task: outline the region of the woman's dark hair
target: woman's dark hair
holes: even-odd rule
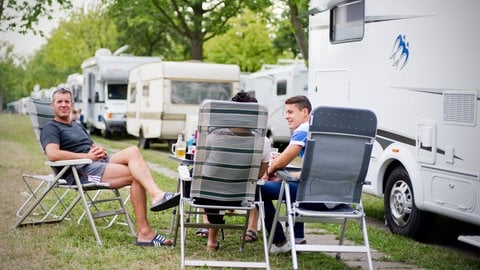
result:
[[[250,95],[249,93],[245,92],[239,92],[233,97],[232,97],[231,101],[240,102],[253,102],[257,103],[258,102],[256,98],[251,96]]]

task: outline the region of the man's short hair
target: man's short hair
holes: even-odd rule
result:
[[[289,98],[285,100],[285,104],[292,104],[296,105],[299,109],[299,110],[303,110],[305,107],[308,111],[309,114],[312,110],[312,106],[309,100],[306,96],[302,95],[298,95]]]
[[[54,101],[54,95],[57,93],[66,94],[66,93],[70,94],[71,100],[72,98],[72,92],[70,88],[66,87],[60,87],[56,89],[52,94],[52,101]]]

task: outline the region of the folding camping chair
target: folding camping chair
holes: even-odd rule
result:
[[[340,252],[355,252],[366,253],[369,269],[373,269],[364,212],[361,200],[362,187],[365,182],[373,144],[376,134],[377,123],[375,113],[366,110],[347,108],[319,107],[313,111],[310,118],[309,133],[300,179],[292,178],[287,171],[281,171],[276,174],[283,180],[277,206],[272,230],[274,233],[277,222],[287,220],[289,239],[292,247],[291,251],[292,257],[293,269],[298,269],[297,256],[296,251],[312,251],[337,252],[337,258],[340,258]],[[295,239],[293,225],[296,222],[342,223],[343,225],[338,245],[308,244],[295,244]],[[359,221],[363,237],[363,244],[349,245],[344,245],[344,239],[348,219],[355,219]],[[298,181],[296,199],[293,203],[291,199],[288,181]],[[279,213],[285,196],[286,207],[285,216]],[[269,236],[269,249],[273,240],[273,233]]]
[[[197,146],[194,158],[193,173],[190,179],[188,167],[180,165],[179,176],[184,181],[191,181],[191,188],[190,192],[184,190],[184,185],[181,185],[181,197],[179,209],[181,236],[181,268],[184,269],[186,265],[191,266],[262,268],[270,269],[266,235],[262,233],[265,258],[262,262],[234,260],[230,261],[196,260],[186,258],[185,252],[186,236],[186,228],[212,228],[241,230],[244,236],[248,226],[249,212],[258,206],[262,230],[265,231],[263,201],[255,201],[255,193],[264,145],[268,116],[268,111],[264,106],[254,103],[240,103],[225,101],[217,101],[207,100],[200,105],[198,123],[198,135]],[[208,209],[216,209],[227,216],[240,216],[246,221],[230,220],[224,224],[213,224],[194,221],[190,222],[189,214],[201,215],[205,213],[199,208]],[[240,250],[243,251],[245,243],[245,237],[242,237]],[[224,210],[235,210],[232,214]]]
[[[125,222],[128,227],[133,238],[136,235],[131,218],[125,207],[125,203],[118,189],[111,188],[108,184],[102,183],[97,183],[81,184],[75,165],[89,164],[93,161],[89,159],[77,159],[52,162],[48,161],[45,163],[52,168],[52,174],[48,175],[40,175],[24,174],[23,179],[27,187],[27,198],[17,212],[17,220],[13,228],[29,225],[63,222],[62,221],[66,219],[72,219],[70,213],[80,200],[84,208],[84,212],[78,220],[79,223],[85,215],[88,219],[98,244],[102,246],[102,242],[98,233],[97,227],[94,219],[104,219],[108,227],[115,223],[119,215],[125,216]],[[40,134],[44,125],[53,119],[54,115],[49,102],[31,99],[27,100],[27,110],[38,142],[40,142]],[[70,168],[75,176],[75,184],[69,185],[62,177]],[[99,206],[102,204],[108,204],[112,202],[116,202],[120,205],[118,209],[110,210],[102,210],[106,207]],[[107,197],[106,194],[99,194],[103,190],[107,190],[112,191],[113,196]],[[74,190],[78,192],[74,197],[68,192]],[[57,174],[53,167],[61,168]],[[111,209],[111,205],[107,205]]]

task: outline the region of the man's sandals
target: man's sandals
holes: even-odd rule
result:
[[[142,242],[136,241],[135,244],[136,246],[149,247],[166,246],[170,246],[173,244],[172,240],[167,239],[163,236],[159,234],[156,234],[154,238],[149,242]]]

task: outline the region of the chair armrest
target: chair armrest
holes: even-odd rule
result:
[[[289,164],[290,165],[286,165],[288,166],[283,169],[289,172],[296,172],[301,171],[302,167],[297,166]]]
[[[283,181],[292,182],[298,182],[299,179],[291,175],[289,170],[285,169],[283,169],[276,172],[276,176],[283,180]]]
[[[188,166],[183,165],[179,165],[181,166],[178,166],[178,178],[182,181],[190,181],[192,180]]]
[[[55,162],[50,161],[46,161],[45,164],[49,166],[55,166],[53,167],[61,166],[76,165],[91,164],[92,162],[92,160],[88,159],[71,159],[73,160],[69,160],[53,161]]]

